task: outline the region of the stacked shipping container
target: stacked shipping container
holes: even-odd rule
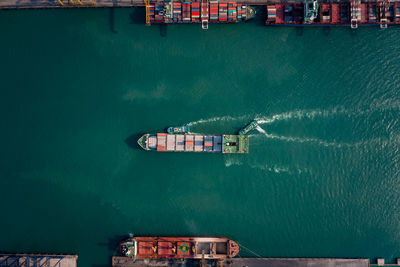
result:
[[[267,23],[272,23],[276,21],[276,6],[274,5],[268,5],[267,8]]]
[[[208,2],[210,3],[210,11],[209,9],[210,16],[209,18],[211,22],[217,22],[218,20],[218,1],[212,1]]]
[[[182,5],[182,9],[183,15],[182,13],[183,21],[186,22],[190,22],[191,18],[190,9],[190,3],[186,2],[185,1]]]
[[[166,134],[164,133],[157,133],[157,151],[166,151]]]
[[[235,21],[237,18],[237,3],[235,2],[228,2],[228,20],[231,21]]]
[[[200,22],[200,2],[192,2],[191,6],[192,10],[191,12],[192,16],[192,22]]]
[[[176,22],[182,21],[182,4],[178,2],[173,2],[173,21]]]
[[[226,22],[228,20],[227,11],[227,6],[228,6],[226,2],[220,2],[219,5],[219,21],[224,22]]]

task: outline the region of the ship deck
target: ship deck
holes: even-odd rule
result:
[[[221,261],[212,260],[206,261],[205,266],[212,267],[216,266],[227,267],[241,267],[245,266],[252,267],[296,267],[319,266],[334,267],[369,267],[369,259],[348,259],[326,258],[233,258]],[[201,266],[201,260],[148,260],[150,259],[132,261],[132,259],[125,257],[112,257],[112,267],[136,267],[159,266],[183,267],[186,266]]]

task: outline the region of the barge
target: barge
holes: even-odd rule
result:
[[[307,0],[303,3],[299,2],[285,2],[267,5],[267,17],[265,23],[267,25],[304,26],[349,26],[352,28],[358,28],[358,26],[371,26],[378,25],[382,28],[387,28],[388,25],[400,25],[400,1],[395,1],[381,0],[364,2],[360,0],[352,0],[348,2],[329,2],[313,0]]]
[[[133,260],[140,259],[222,259],[235,257],[240,251],[240,246],[235,242],[227,238],[221,237],[132,237],[120,243],[119,247],[119,251],[123,256],[132,258]]]
[[[248,20],[255,16],[255,10],[250,6],[232,1],[226,2],[202,0],[201,2],[199,1],[173,2],[175,1],[150,3],[146,7],[146,18],[147,24],[174,23],[196,23],[201,24],[203,29],[208,29],[208,23],[234,23]]]
[[[244,135],[211,135],[189,134],[177,134],[157,133],[155,134],[145,134],[138,139],[139,146],[145,150],[161,152],[194,152],[227,153],[248,153],[249,149],[249,137]]]

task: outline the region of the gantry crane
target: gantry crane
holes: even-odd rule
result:
[[[150,16],[150,0],[144,0],[146,11],[146,25],[149,26],[151,25]]]

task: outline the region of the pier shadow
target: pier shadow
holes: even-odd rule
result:
[[[165,38],[166,36],[167,38],[167,25],[165,24],[160,24],[160,29],[159,27],[160,32],[160,36]]]
[[[110,8],[108,9],[109,11],[109,23],[110,31],[113,33],[117,33],[117,31],[115,29],[115,12],[114,8]]]
[[[331,31],[331,27],[322,27],[322,34],[326,36],[330,36],[329,35]]]
[[[124,235],[117,235],[108,238],[107,242],[99,242],[98,245],[100,246],[107,247],[108,250],[114,252],[113,255],[116,255],[118,251],[118,245],[121,241],[125,240],[130,237],[129,236],[128,234]]]
[[[254,6],[252,7],[256,10],[256,14],[254,18],[244,22],[244,23],[248,24],[247,23],[253,24],[256,26],[264,27],[265,25],[265,21],[267,18],[266,8],[263,6]]]
[[[304,32],[304,27],[298,26],[295,27],[296,31],[296,35],[299,36],[303,36]]]
[[[146,15],[145,8],[143,7],[134,7],[132,12],[129,14],[130,24],[145,24],[145,19]]]
[[[140,149],[140,147],[137,142],[137,140],[144,134],[134,134],[125,139],[125,142],[130,148],[135,149]]]

